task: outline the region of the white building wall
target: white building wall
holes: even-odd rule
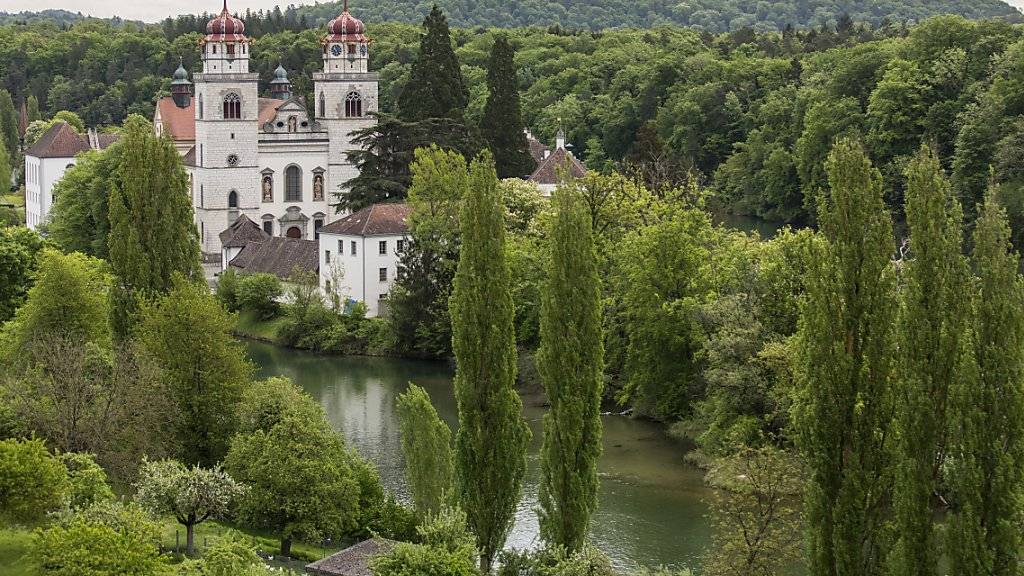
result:
[[[29,228],[34,230],[46,222],[53,204],[53,188],[62,177],[69,167],[76,164],[75,158],[38,158],[26,155],[25,160],[26,188],[26,224]]]
[[[366,236],[327,234],[321,234],[319,243],[321,288],[330,295],[331,291],[337,296],[342,304],[349,299],[364,302],[367,306],[367,317],[377,317],[380,313],[380,300],[389,294],[397,277],[399,261],[398,250],[398,241],[406,241],[405,237],[396,235]],[[383,268],[387,270],[387,278],[384,282],[380,280],[380,270]],[[380,242],[386,242],[386,254],[380,254]],[[356,254],[352,255],[351,246],[354,241],[357,247]],[[331,252],[328,264],[327,252]]]

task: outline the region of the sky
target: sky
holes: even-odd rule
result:
[[[0,11],[10,12],[33,11],[48,9],[63,9],[105,18],[116,16],[126,19],[154,22],[161,20],[168,16],[208,12],[212,13],[220,11],[223,0],[0,0]],[[233,12],[243,12],[247,9],[271,9],[276,5],[285,6],[293,4],[313,3],[300,0],[228,0],[229,9]]]

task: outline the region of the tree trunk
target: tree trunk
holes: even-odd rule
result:
[[[481,554],[480,559],[480,572],[485,575],[490,574],[491,570],[491,560],[485,557],[485,555]]]
[[[187,536],[186,541],[186,555],[191,557],[195,555],[194,544],[194,530],[195,524],[186,524],[186,532]]]
[[[292,542],[292,538],[282,538],[281,541],[280,554],[283,556],[290,557],[290,554]]]

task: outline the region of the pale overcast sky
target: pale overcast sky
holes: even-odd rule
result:
[[[0,11],[10,12],[35,11],[46,9],[62,9],[102,17],[118,16],[127,19],[155,22],[174,15],[220,11],[223,0],[0,0]],[[301,0],[228,0],[229,9],[233,12],[243,12],[248,8],[253,10],[270,9],[277,5],[284,7],[290,4],[300,5],[314,2]]]

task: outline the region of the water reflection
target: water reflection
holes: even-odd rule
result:
[[[680,446],[667,438],[658,426],[617,416],[605,416],[604,452],[599,467],[602,483],[591,539],[611,556],[619,569],[638,565],[680,567],[699,565],[699,557],[709,542],[710,529],[702,500],[706,494],[700,472],[682,462]],[[260,343],[247,343],[248,350],[262,377],[281,375],[289,377],[320,401],[334,426],[365,456],[375,462],[387,487],[407,499],[395,403],[395,399],[411,381],[427,389],[440,415],[453,427],[458,423],[450,370],[445,364],[390,359],[325,357],[280,348]],[[509,546],[525,549],[539,544],[536,513],[542,409],[528,406],[523,412],[534,434],[528,454],[528,472]]]

